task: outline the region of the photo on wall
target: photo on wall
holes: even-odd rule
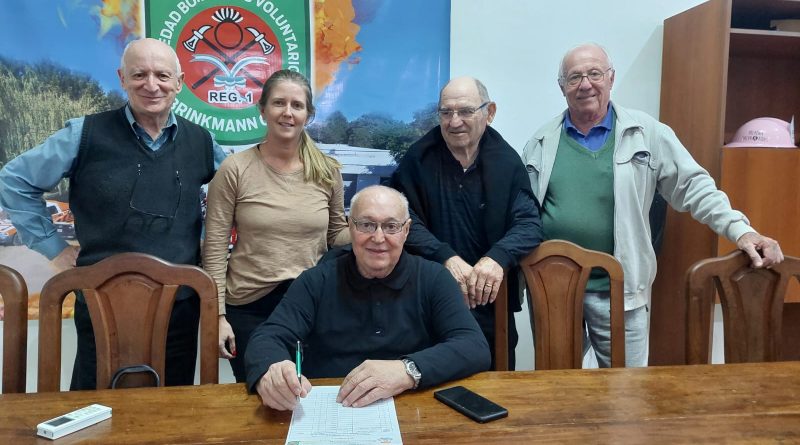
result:
[[[186,77],[183,88],[172,108],[175,113],[207,128],[227,151],[233,152],[255,145],[267,131],[256,106],[264,80],[273,72],[285,68],[297,70],[312,80],[317,114],[307,130],[322,150],[342,162],[346,208],[356,191],[366,186],[386,182],[408,146],[437,124],[435,113],[439,90],[449,78],[450,2],[371,0],[226,0],[187,1],[173,0],[30,0],[23,2],[0,0],[0,9],[14,12],[0,16],[0,123],[0,167],[27,150],[38,145],[72,118],[120,107],[127,102],[116,73],[125,44],[140,37],[154,37],[166,42],[175,49]],[[38,291],[54,273],[45,257],[26,247],[5,211],[0,207],[0,263],[21,271],[31,294],[29,317],[38,317]],[[69,211],[69,184],[65,179],[43,196],[57,231],[68,243],[76,245],[73,214]],[[65,316],[70,316],[71,306],[66,305]]]

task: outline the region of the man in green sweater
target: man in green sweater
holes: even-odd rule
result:
[[[768,267],[784,260],[778,242],[756,233],[742,213],[732,209],[726,195],[717,189],[713,179],[691,156],[670,128],[642,112],[624,108],[610,101],[615,71],[606,51],[597,44],[584,44],[567,51],[561,62],[558,82],[569,108],[538,130],[524,147],[523,156],[534,193],[542,206],[542,223],[545,239],[566,239],[587,248],[613,254],[624,269],[626,348],[626,366],[642,366],[646,364],[650,293],[656,272],[656,257],[651,242],[649,214],[656,191],[676,210],[690,212],[694,218],[735,243],[752,258],[753,267]],[[588,337],[601,368],[610,365],[610,336],[609,281],[603,273],[593,273],[586,289],[584,311]]]

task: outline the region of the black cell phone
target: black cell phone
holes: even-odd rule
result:
[[[504,408],[474,392],[462,386],[456,386],[447,389],[439,390],[434,392],[434,397],[438,400],[473,420],[480,423],[484,423],[509,416],[508,411]]]

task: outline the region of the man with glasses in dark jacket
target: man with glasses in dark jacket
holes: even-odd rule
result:
[[[508,275],[509,368],[514,369],[514,350],[518,338],[512,313],[521,310],[520,297],[524,284],[518,280],[518,262],[539,244],[542,238],[537,202],[531,190],[527,174],[519,156],[500,134],[489,126],[496,114],[496,104],[490,98],[485,86],[475,78],[462,77],[453,79],[441,90],[438,109],[440,124],[411,146],[393,175],[391,185],[409,198],[412,226],[406,246],[408,251],[444,264],[459,284],[465,302],[471,309],[490,345],[494,365],[494,303],[504,276]]]

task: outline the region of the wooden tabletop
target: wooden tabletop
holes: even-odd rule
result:
[[[453,384],[461,384],[507,408],[509,417],[486,424],[477,424],[433,399],[432,390],[403,394],[395,399],[404,444],[478,444],[482,445],[536,443],[800,443],[800,361],[764,364],[716,365],[622,369],[483,373]],[[262,407],[257,396],[247,394],[243,385],[227,384],[184,387],[0,395],[0,444],[54,443],[34,436],[37,423],[94,402],[113,407],[112,419],[57,440],[55,444],[88,443],[120,445],[154,443],[245,443],[284,444],[291,415]],[[320,384],[336,383],[331,381],[316,381]]]

